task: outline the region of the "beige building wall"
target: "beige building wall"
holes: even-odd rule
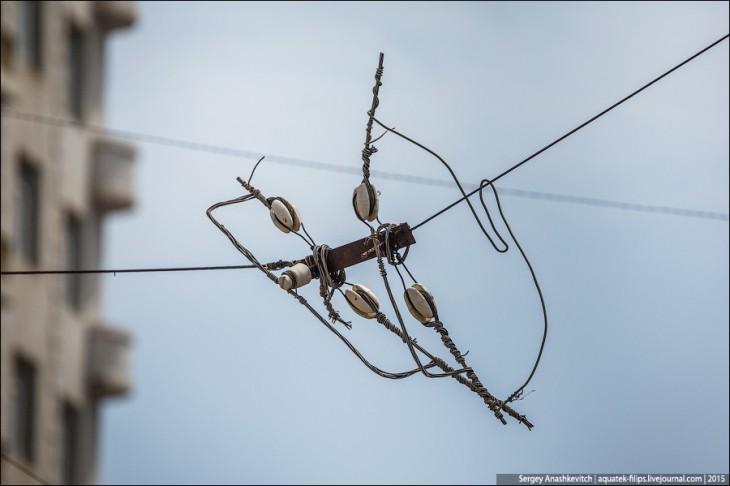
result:
[[[103,125],[104,42],[112,31],[132,25],[136,17],[135,3],[124,1],[74,2],[70,1],[36,2],[3,1],[1,8],[2,97],[0,194],[1,206],[0,232],[2,272],[11,271],[99,268],[102,221],[109,212],[130,207],[134,200],[132,181],[134,148],[110,139],[82,125]],[[3,484],[90,483],[96,482],[97,411],[102,398],[126,394],[131,385],[128,358],[130,336],[101,322],[99,277],[95,275],[3,275],[1,288],[0,399],[1,480]],[[27,119],[27,114],[78,121],[60,124],[47,119]]]

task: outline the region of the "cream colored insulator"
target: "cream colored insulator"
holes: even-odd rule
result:
[[[371,184],[364,182],[355,188],[353,195],[353,207],[357,216],[361,220],[374,221],[377,217],[379,206],[379,202],[378,193],[375,187]]]
[[[312,279],[312,275],[308,266],[303,263],[297,263],[283,273],[279,278],[278,282],[280,287],[285,290],[295,289],[303,286],[309,283]]]
[[[432,293],[420,284],[415,283],[405,291],[404,296],[409,312],[419,321],[425,324],[434,318],[437,314],[437,309]]]
[[[288,233],[291,231],[299,231],[301,224],[301,219],[298,210],[294,206],[284,199],[279,197],[269,198],[270,204],[270,216],[275,226],[283,232]]]
[[[362,317],[370,319],[375,317],[379,311],[380,303],[374,293],[367,288],[359,284],[355,284],[350,289],[345,290],[345,297],[349,305],[355,313]]]

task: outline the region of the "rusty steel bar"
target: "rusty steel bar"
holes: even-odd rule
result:
[[[370,237],[367,237],[332,249],[328,256],[327,263],[330,271],[335,271],[344,269],[374,258],[376,254],[374,246]],[[402,223],[391,230],[390,242],[391,248],[395,250],[404,248],[416,243],[410,227],[407,223]],[[384,243],[384,235],[376,235],[382,247]]]

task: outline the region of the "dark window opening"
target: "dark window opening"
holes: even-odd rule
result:
[[[39,177],[38,172],[25,158],[20,165],[20,179],[19,198],[17,218],[18,245],[20,254],[27,262],[38,263],[38,254],[39,212],[40,208],[39,199]]]
[[[78,484],[78,467],[77,463],[78,459],[79,431],[79,415],[77,410],[71,404],[64,404],[63,417],[62,470],[62,480],[63,484]]]
[[[68,83],[69,109],[71,114],[75,117],[80,119],[82,115],[83,105],[82,101],[84,72],[84,37],[82,32],[74,26],[71,26],[70,30],[68,50],[69,48],[69,74]]]
[[[66,225],[66,265],[69,270],[81,270],[81,224],[75,216],[69,214]],[[82,274],[66,274],[66,300],[69,306],[75,309],[80,309],[82,301],[82,291],[81,286],[82,278]]]
[[[19,357],[16,362],[16,384],[14,410],[14,449],[18,456],[30,462],[34,460],[34,450],[33,441],[34,431],[36,380],[36,371],[34,366],[29,362]]]
[[[18,23],[19,27],[17,41],[18,56],[19,60],[35,69],[40,69],[42,62],[42,24],[43,2],[39,1],[17,1],[18,11]]]

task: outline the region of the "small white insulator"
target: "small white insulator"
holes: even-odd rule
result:
[[[363,182],[358,186],[356,187],[353,193],[353,207],[358,218],[361,220],[373,221],[377,218],[379,206],[379,199],[377,190],[373,185],[365,182]]]
[[[280,287],[285,290],[289,290],[302,287],[310,282],[312,278],[311,272],[308,266],[302,263],[297,263],[283,273],[279,278],[278,282]]]
[[[345,291],[345,297],[349,305],[355,313],[362,317],[370,319],[375,317],[379,311],[380,303],[374,293],[367,288],[359,284],[354,284],[351,288]]]
[[[301,224],[301,219],[298,210],[294,206],[284,199],[279,197],[269,198],[270,204],[270,216],[275,226],[283,232],[288,233],[291,231],[299,231]]]
[[[424,324],[433,319],[437,314],[437,309],[432,293],[419,283],[415,283],[405,291],[404,296],[408,309],[413,316],[419,321]]]

